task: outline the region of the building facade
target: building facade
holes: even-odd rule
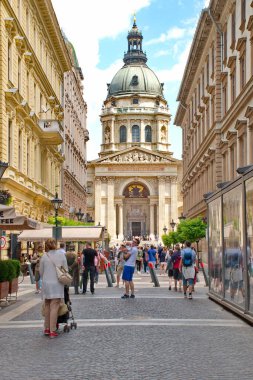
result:
[[[64,152],[65,156],[63,178],[63,207],[65,215],[73,218],[76,212],[81,209],[84,215],[86,211],[87,159],[86,148],[86,143],[89,139],[89,134],[86,126],[87,110],[87,106],[83,96],[83,87],[82,82],[83,78],[83,74],[78,62],[76,54],[73,45],[65,38],[65,42],[68,49],[72,64],[72,70],[64,73]]]
[[[106,226],[113,241],[130,238],[134,235],[153,238],[160,237],[163,233],[164,225],[168,230],[171,219],[177,221],[180,210],[182,206],[180,185],[181,169],[181,161],[174,159],[169,149],[169,124],[171,116],[163,92],[163,86],[155,74],[146,64],[147,58],[142,49],[142,35],[134,21],[133,27],[128,34],[128,50],[124,57],[124,65],[116,74],[108,86],[108,93],[101,112],[102,135],[102,142],[100,154],[98,159],[88,163],[88,212],[96,222]]]
[[[62,125],[63,115],[63,90],[64,72],[71,72],[72,65],[50,0],[35,1],[31,0],[2,0],[0,6],[0,20],[1,24],[0,37],[0,160],[8,162],[9,166],[1,182],[1,187],[10,191],[16,211],[23,214],[42,221],[46,221],[48,216],[54,212],[50,201],[57,190],[60,196],[62,192],[62,167],[64,158],[61,146],[64,140],[64,130]]]
[[[179,105],[176,113],[175,124],[182,127],[183,135],[183,182],[182,186],[185,215],[189,217],[200,215],[205,216],[206,206],[203,197],[204,193],[215,191],[217,184],[233,180],[238,176],[236,169],[253,163],[252,147],[253,139],[252,131],[253,125],[253,31],[253,2],[244,0],[211,0],[208,8],[204,9],[200,17],[191,48],[178,96]]]

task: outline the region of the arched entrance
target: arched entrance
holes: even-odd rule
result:
[[[126,186],[123,192],[123,233],[125,239],[130,239],[134,236],[141,236],[143,237],[149,234],[149,198],[150,194],[148,189],[145,185],[140,182],[132,182]]]

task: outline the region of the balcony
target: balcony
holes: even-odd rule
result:
[[[44,144],[49,145],[57,145],[61,144],[64,140],[64,132],[63,128],[61,124],[58,120],[44,120],[40,119],[38,123],[40,128],[42,132],[42,134],[41,138]]]
[[[142,113],[151,114],[162,113],[168,115],[169,115],[169,108],[160,106],[161,107],[121,107],[123,108],[114,107],[106,108],[102,109],[102,116],[112,114],[123,114],[127,113],[132,114],[138,114]]]

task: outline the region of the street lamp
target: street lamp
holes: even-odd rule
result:
[[[7,168],[8,168],[9,164],[4,162],[0,161],[0,179],[2,178],[4,173]]]
[[[78,209],[80,210],[76,213],[75,214],[77,217],[78,221],[81,221],[84,215],[85,214],[81,212],[81,208]]]
[[[167,230],[168,230],[166,226],[165,225],[163,229],[165,236],[167,232]]]
[[[180,221],[181,223],[181,221],[186,219],[186,217],[183,213],[182,211],[180,218],[179,216],[178,218]]]
[[[172,219],[170,223],[170,225],[172,229],[173,232],[174,230],[174,229],[176,225],[176,224],[173,219]]]
[[[58,198],[58,194],[57,191],[55,194],[55,198],[51,200],[51,202],[54,208],[55,212],[55,238],[57,242],[58,236],[58,218],[57,220],[58,215],[58,211],[61,206],[63,202],[62,200]]]

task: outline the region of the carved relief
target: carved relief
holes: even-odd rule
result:
[[[169,160],[164,157],[153,155],[155,154],[151,154],[135,151],[133,151],[128,153],[120,155],[115,156],[110,158],[109,157],[105,160],[101,162],[104,163],[109,163],[107,162],[114,163],[123,163],[121,162],[129,163],[133,163],[131,162],[137,163],[141,162],[145,163],[168,162]]]

